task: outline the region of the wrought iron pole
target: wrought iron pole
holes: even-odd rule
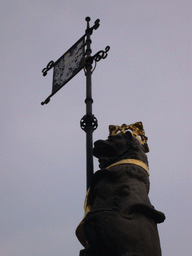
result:
[[[92,84],[91,77],[92,63],[92,59],[88,57],[90,56],[92,51],[90,45],[91,47],[91,41],[90,37],[91,33],[89,26],[89,24],[90,18],[88,17],[86,18],[87,24],[87,32],[86,30],[87,38],[86,42],[87,44],[87,50],[86,55],[88,56],[86,62],[85,66],[86,70],[86,101],[85,99],[86,107],[86,114],[89,119],[92,117],[92,105],[93,101],[92,96],[92,87],[91,89]],[[92,175],[93,175],[93,157],[92,153],[93,141],[93,130],[91,122],[91,120],[89,120],[89,123],[86,130],[86,152],[87,172],[87,189],[89,188]]]
[[[86,41],[87,48],[86,51],[85,67],[86,73],[85,71],[86,79],[86,97],[85,101],[86,105],[86,115],[80,120],[81,127],[86,133],[86,169],[87,185],[86,183],[87,189],[90,187],[90,184],[93,173],[93,156],[92,152],[93,144],[93,131],[97,128],[98,124],[97,125],[97,120],[92,113],[92,105],[93,101],[92,96],[92,83],[91,79],[92,67],[93,59],[91,56],[92,51],[91,48],[91,39],[90,37],[92,33],[93,29],[97,29],[99,25],[99,20],[96,21],[94,26],[91,29],[89,25],[90,18],[86,17],[87,24],[86,35],[87,36]]]

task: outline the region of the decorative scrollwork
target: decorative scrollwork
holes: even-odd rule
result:
[[[91,129],[95,130],[98,126],[98,122],[95,116],[91,114],[86,114],[88,115],[84,115],[80,122],[80,125],[83,131],[84,129],[85,133],[87,129]]]
[[[46,68],[45,68],[42,70],[43,76],[46,76],[48,71],[54,66],[54,61],[50,61],[47,65]]]
[[[108,53],[106,53],[110,50],[110,46],[107,46],[105,49],[105,51],[102,50],[96,53],[93,57],[93,59],[97,62],[101,60],[101,59],[105,59],[108,55]]]
[[[100,26],[99,22],[100,24],[100,20],[98,18],[95,22],[94,24],[90,29],[89,26],[89,21],[91,20],[90,17],[86,17],[85,21],[86,19],[88,26],[88,28],[86,30],[86,34],[88,34],[92,35],[93,31],[94,28],[95,30],[98,29],[99,25]]]

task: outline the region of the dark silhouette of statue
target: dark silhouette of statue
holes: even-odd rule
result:
[[[148,162],[146,154],[149,150],[142,123],[140,122],[131,125],[113,126],[109,126],[110,134],[107,140],[99,140],[94,143],[93,155],[98,158],[101,169],[93,175],[91,185],[88,191],[85,203],[85,217],[77,228],[76,234],[81,243],[84,245],[85,249],[80,251],[80,256],[161,256],[161,251],[157,225],[165,220],[164,214],[158,211],[152,206],[148,196],[149,190],[149,177]]]

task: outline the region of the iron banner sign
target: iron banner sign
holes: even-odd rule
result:
[[[54,65],[53,78],[52,93],[55,93],[62,87],[80,71],[83,67],[83,61],[85,53],[85,36],[84,36],[78,40],[67,52],[56,61]]]
[[[43,76],[46,76],[48,71],[52,68],[53,68],[53,76],[52,93],[45,101],[41,103],[42,105],[47,104],[50,100],[51,97],[59,90],[70,80],[84,67],[85,47],[85,35],[84,35],[65,53],[55,62],[54,61],[50,61],[47,66],[47,67],[42,70],[43,74]]]

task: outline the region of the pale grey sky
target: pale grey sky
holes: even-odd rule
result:
[[[68,1],[38,0],[33,1],[25,0],[4,0],[0,2],[1,16],[1,92],[1,162],[0,197],[1,203],[0,256],[44,256],[79,255],[79,250],[83,248],[75,236],[75,229],[83,215],[83,206],[86,187],[85,134],[80,128],[79,122],[85,113],[85,78],[83,70],[53,97],[48,105],[43,106],[39,104],[51,93],[52,81],[52,70],[43,78],[41,71],[51,59],[55,61],[62,55],[84,34],[86,26],[85,17],[90,16],[92,26],[96,19],[100,18],[100,27],[92,34],[92,46],[93,54],[109,45],[111,48],[107,58],[99,62],[92,76],[93,96],[93,112],[100,124],[94,134],[94,140],[108,138],[108,125],[113,124],[121,125],[123,123],[129,124],[139,121],[143,122],[150,150],[148,154],[151,186],[149,196],[156,209],[164,212],[167,220],[158,226],[163,256],[180,256],[192,254],[191,237],[191,198],[191,181],[192,176],[191,147],[192,140],[191,131],[191,95],[192,39],[191,24],[192,2],[188,0],[127,0]],[[99,168],[95,158],[94,165],[95,172]]]

